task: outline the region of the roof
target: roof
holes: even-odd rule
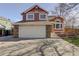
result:
[[[49,17],[49,21],[53,21],[54,20],[59,19],[63,21],[65,19],[63,17],[57,16],[49,16],[48,19]]]
[[[45,21],[37,21],[35,22],[26,22],[16,23],[13,25],[52,25],[53,22]]]
[[[26,13],[36,7],[38,7],[47,13],[49,12],[37,5],[33,5],[33,6],[29,8],[20,14]]]
[[[48,21],[46,20],[38,20],[40,21],[34,20],[30,20],[24,21],[22,20],[15,23],[19,23],[30,22],[37,22],[44,21]]]
[[[48,16],[48,22],[49,21],[52,21],[57,19],[64,20],[63,17],[57,16],[59,17],[55,16]],[[47,20],[38,20],[40,21],[34,20],[30,20],[24,21],[22,20],[15,23],[20,23],[31,22],[38,22],[43,21],[47,21]]]
[[[49,21],[50,20],[56,18],[56,16],[48,16]]]

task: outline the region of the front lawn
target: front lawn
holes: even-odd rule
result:
[[[67,37],[63,39],[79,47],[79,36],[74,37],[71,38]]]

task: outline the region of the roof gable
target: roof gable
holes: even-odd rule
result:
[[[30,8],[24,11],[22,14],[27,13],[33,10],[33,11],[37,10],[39,13],[40,10],[46,13],[49,13],[44,9],[42,8],[37,5],[35,5]]]
[[[58,16],[59,17],[55,16],[51,16],[50,18],[49,16],[49,21],[55,21],[57,19],[61,20],[63,23],[64,19],[65,18]]]

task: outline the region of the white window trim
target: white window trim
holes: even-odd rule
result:
[[[58,29],[57,29],[55,24],[55,29],[58,30],[63,30],[61,31],[56,31],[54,32],[59,32],[63,33],[64,31],[64,25],[65,24],[61,23],[62,24],[62,28]]]
[[[57,21],[56,19],[54,23],[55,25],[54,29],[59,30],[63,30],[61,31],[54,31],[57,32],[64,32],[64,27],[65,29],[64,25],[64,21],[63,24],[60,19],[57,19]],[[56,24],[62,24],[62,28],[56,28]],[[58,21],[60,22],[57,22]]]
[[[40,20],[47,20],[48,18],[47,19],[47,14],[43,13],[39,13],[39,21]],[[41,18],[40,15],[44,15],[42,14],[46,15],[46,18],[44,19]]]
[[[56,19],[54,25],[55,23],[55,29],[59,30],[63,29],[63,25],[60,19]],[[56,28],[56,24],[62,24],[62,28]],[[58,21],[60,22],[57,22]]]
[[[54,23],[55,25],[55,29],[59,30],[63,29],[63,24],[62,23]],[[56,24],[60,24],[61,25],[62,24],[62,28],[56,28]]]
[[[29,13],[27,14],[26,15],[26,20],[34,20],[34,13]],[[33,15],[33,19],[28,19],[28,15]]]

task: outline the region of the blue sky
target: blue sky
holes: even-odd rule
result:
[[[29,3],[3,3],[1,4],[0,2],[0,16],[10,19],[11,19],[12,22],[16,22],[17,21],[22,20],[22,18],[21,13],[30,7],[34,5],[35,4]],[[54,9],[55,5],[56,6],[58,5],[54,3],[40,3],[42,4],[37,4],[40,6],[50,12]]]

